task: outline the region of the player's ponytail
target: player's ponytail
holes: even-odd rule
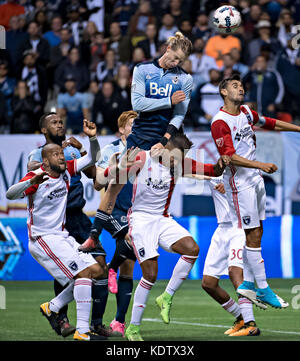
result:
[[[191,54],[192,50],[192,44],[190,40],[181,33],[182,32],[177,31],[174,36],[170,36],[167,41],[167,45],[171,47],[172,50],[176,50],[180,48],[187,56]]]

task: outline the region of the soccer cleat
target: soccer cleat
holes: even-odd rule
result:
[[[113,294],[117,294],[118,292],[117,275],[117,274],[111,267],[108,272],[108,288],[109,292]]]
[[[290,305],[272,291],[270,287],[269,286],[266,288],[257,290],[257,299],[262,302],[267,304],[275,308],[286,308]]]
[[[61,330],[61,334],[63,337],[67,337],[72,334],[76,331],[76,327],[75,327],[71,325],[70,324],[67,318],[66,317],[59,321],[60,328]]]
[[[120,323],[122,322],[117,321],[115,319],[110,323],[110,327],[113,331],[114,332],[119,334],[117,335],[124,337],[125,329],[125,323]]]
[[[253,321],[249,321],[251,322],[245,323],[245,324],[241,329],[236,332],[229,334],[229,336],[259,336],[260,334],[260,330],[257,326],[256,328],[256,323]]]
[[[238,294],[248,299],[254,304],[258,307],[265,310],[267,307],[265,304],[258,299],[257,298],[256,291],[257,291],[255,287],[253,282],[244,281],[237,289],[236,291],[237,293]]]
[[[157,297],[155,302],[158,307],[159,307],[161,311],[160,314],[164,323],[169,324],[170,322],[170,313],[172,302],[172,296],[170,295],[166,292],[165,292],[158,297]]]
[[[93,332],[89,331],[85,333],[82,334],[77,331],[76,329],[75,335],[74,333],[73,339],[77,341],[102,341],[107,339],[107,337],[103,336]]]
[[[136,325],[130,324],[128,328],[126,329],[125,334],[126,337],[128,341],[144,341],[141,336],[140,331],[140,326]]]
[[[87,253],[92,252],[97,247],[98,241],[94,239],[91,237],[89,237],[82,245],[78,247],[78,250]]]
[[[121,337],[124,335],[119,332],[115,331],[110,327],[108,327],[104,325],[97,325],[95,326],[91,326],[91,331],[100,335],[107,337]]]
[[[229,335],[238,331],[244,326],[244,320],[242,319],[236,319],[236,320],[231,328],[224,332],[224,334]]]
[[[58,314],[54,312],[51,311],[49,307],[50,303],[48,302],[47,302],[40,305],[40,311],[42,314],[42,315],[46,317],[50,324],[53,330],[59,335],[61,335],[61,329],[60,325],[58,321]]]

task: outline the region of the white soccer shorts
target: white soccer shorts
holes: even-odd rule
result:
[[[262,177],[259,182],[254,186],[248,188],[244,190],[237,192],[232,192],[226,189],[226,194],[228,202],[230,209],[230,214],[233,225],[239,228],[248,229],[259,227],[261,221],[266,219],[265,213],[266,203],[266,194],[265,190],[264,181]]]
[[[232,266],[243,268],[243,250],[245,243],[245,234],[244,230],[239,228],[233,227],[231,223],[224,223],[220,224],[213,234],[208,252],[206,258],[204,266],[203,275],[206,275],[218,278],[223,275],[228,275],[228,268]]]
[[[78,251],[79,244],[73,237],[69,236],[65,237],[60,235],[56,235],[45,235],[38,237],[34,240],[29,240],[29,250],[33,258],[44,268],[63,286],[67,284],[70,280],[80,272],[93,264],[97,263],[91,254],[85,253]]]
[[[190,233],[186,229],[176,222],[173,218],[160,215],[152,216],[148,214],[140,212],[135,212],[130,215],[129,220],[129,235],[131,239],[135,254],[139,263],[141,263],[148,259],[150,259],[159,256],[158,249],[159,246],[168,252],[174,253],[171,247],[176,242],[182,238],[187,237],[192,237]]]

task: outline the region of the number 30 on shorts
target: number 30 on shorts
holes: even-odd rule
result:
[[[231,256],[230,260],[232,260],[236,258],[236,257],[241,260],[242,260],[242,251],[244,250],[240,249],[236,250],[237,249],[231,249],[232,258]]]

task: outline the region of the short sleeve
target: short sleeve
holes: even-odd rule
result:
[[[232,139],[231,131],[228,125],[224,121],[220,119],[213,122],[211,126],[211,132],[217,148],[220,155],[225,155],[232,156],[236,151],[233,144]]]
[[[28,162],[32,162],[33,161],[40,162],[41,164],[42,160],[42,155],[41,157],[42,152],[42,148],[39,148],[32,150],[29,155],[28,158]]]

